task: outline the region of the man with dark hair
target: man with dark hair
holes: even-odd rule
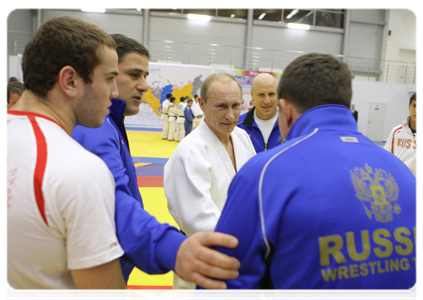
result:
[[[19,81],[16,77],[11,77],[8,84],[7,89],[7,108],[10,109],[15,105],[20,98],[24,90],[24,84],[20,82]]]
[[[20,82],[18,78],[12,76],[12,77],[9,78],[8,83],[9,84],[16,82]]]
[[[118,95],[115,78],[118,72],[118,61],[115,42],[107,33],[93,25],[74,18],[65,17],[52,19],[41,25],[26,46],[22,62],[25,90],[17,104],[8,113],[8,213],[7,217],[8,239],[8,282],[14,288],[26,289],[115,288],[126,288],[118,258],[124,255],[115,233],[114,214],[114,183],[112,175],[102,160],[84,149],[70,137],[75,126],[98,127],[102,125],[105,117],[109,112],[110,100]]]
[[[184,110],[184,126],[185,136],[187,136],[190,132],[191,134],[193,119],[194,121],[194,115],[192,111],[193,100],[188,98],[187,105]]]
[[[417,154],[416,145],[416,131],[417,127],[416,122],[416,92],[410,97],[409,106],[409,116],[399,125],[393,128],[389,135],[386,143],[384,148],[396,156],[407,165],[410,170],[416,175],[416,152]]]
[[[187,280],[208,288],[223,288],[225,283],[206,277],[223,278],[232,278],[237,276],[237,261],[210,249],[206,246],[218,244],[233,247],[237,244],[235,238],[225,235],[215,235],[211,232],[203,233],[186,238],[178,229],[167,224],[161,224],[156,219],[143,209],[142,199],[137,184],[137,177],[129,149],[129,145],[124,125],[124,117],[137,114],[144,93],[148,91],[148,87],[146,79],[149,73],[148,58],[150,56],[146,48],[136,40],[120,35],[111,35],[116,42],[119,59],[118,69],[119,73],[116,77],[119,98],[113,98],[109,116],[105,118],[103,126],[97,129],[93,129],[76,126],[72,136],[88,150],[99,156],[106,164],[112,173],[115,181],[116,212],[115,217],[117,235],[125,253],[121,260],[122,270],[126,280],[135,266],[149,274],[159,274],[174,270],[178,275]]]
[[[359,111],[355,110],[355,106],[353,103],[351,106],[351,113],[352,113],[354,118],[356,121],[357,123],[358,119],[358,112]]]
[[[217,232],[232,234],[238,238],[240,244],[235,250],[218,248],[223,252],[236,257],[241,261],[240,276],[235,280],[227,282],[229,288],[324,289],[409,289],[416,283],[415,241],[416,219],[416,181],[412,173],[402,162],[380,147],[372,143],[357,130],[357,125],[349,110],[352,93],[352,82],[350,72],[346,64],[333,56],[311,53],[297,58],[286,67],[278,86],[279,127],[286,142],[272,149],[258,154],[245,164],[233,179],[228,192],[228,198],[216,228]]]
[[[170,99],[172,96],[171,92],[166,95],[166,99],[162,104],[162,117],[163,123],[162,138],[163,140],[167,140],[168,139],[169,129],[168,109],[170,104]]]

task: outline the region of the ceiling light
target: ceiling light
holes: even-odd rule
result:
[[[81,11],[86,12],[104,13],[106,12],[106,9],[104,8],[82,8]]]
[[[288,28],[295,29],[308,30],[310,29],[310,25],[302,24],[292,23],[288,23]]]
[[[300,10],[296,9],[292,11],[291,12],[286,18],[289,19],[293,16],[299,12],[299,11]]]
[[[267,13],[262,13],[258,18],[259,20],[263,19],[266,14]]]
[[[211,20],[211,16],[195,14],[189,14],[188,13],[187,18],[191,20],[206,21],[206,22]]]

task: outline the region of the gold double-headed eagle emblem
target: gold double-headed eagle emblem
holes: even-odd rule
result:
[[[401,208],[396,201],[398,198],[399,189],[396,181],[389,172],[388,173],[381,169],[376,169],[374,170],[366,163],[363,169],[358,167],[351,171],[350,171],[352,183],[356,192],[356,196],[361,202],[367,215],[371,219],[374,214],[376,221],[384,223],[389,222],[393,220],[393,214],[398,214],[401,212]]]

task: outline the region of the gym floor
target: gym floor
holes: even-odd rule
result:
[[[159,222],[164,223],[168,223],[176,227],[178,227],[173,218],[168,211],[166,198],[164,193],[163,182],[163,174],[164,166],[178,144],[178,142],[163,140],[161,138],[161,129],[138,128],[127,126],[127,134],[131,153],[134,163],[136,169],[138,186],[143,200],[144,208],[152,215],[156,217]],[[173,272],[161,275],[149,275],[138,269],[134,269],[129,278],[128,283],[128,289],[172,289],[173,276]]]

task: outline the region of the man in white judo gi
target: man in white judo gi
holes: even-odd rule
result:
[[[167,140],[168,138],[169,127],[168,120],[168,108],[171,102],[170,103],[170,99],[172,96],[171,92],[166,95],[166,99],[162,104],[162,115],[163,125],[162,138],[163,140]]]
[[[226,201],[227,193],[231,180],[239,169],[256,153],[248,134],[242,129],[236,126],[241,110],[242,88],[233,76],[223,73],[217,73],[210,76],[202,83],[199,104],[204,114],[204,119],[196,130],[184,138],[176,148],[164,169],[164,188],[168,203],[169,211],[183,232],[188,235],[201,231],[213,231]],[[174,288],[194,288],[195,284],[186,282],[175,276],[174,281]]]
[[[199,126],[203,117],[203,113],[200,107],[198,100],[199,96],[195,94],[192,108],[195,118],[193,124],[193,130]]]
[[[175,141],[179,142],[183,139],[185,135],[184,122],[185,121],[184,114],[184,110],[186,106],[186,100],[185,96],[180,98],[180,102],[177,106],[177,128],[176,130]]]

